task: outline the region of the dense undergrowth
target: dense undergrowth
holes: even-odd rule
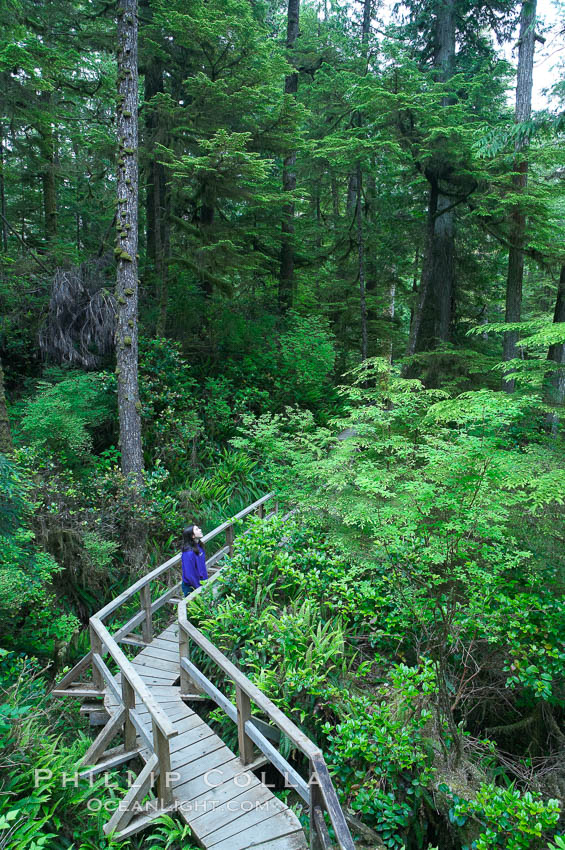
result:
[[[564,648],[563,643],[563,506],[565,498],[561,440],[547,429],[541,394],[530,389],[510,396],[490,389],[428,389],[378,360],[368,361],[326,405],[294,405],[291,392],[270,397],[270,407],[250,401],[234,406],[234,391],[199,393],[179,350],[163,341],[146,345],[143,364],[147,474],[142,518],[148,530],[147,569],[178,548],[178,532],[192,516],[208,530],[268,489],[276,489],[280,503],[298,509],[290,521],[253,522],[219,581],[192,607],[191,616],[236,663],[322,747],[343,804],[374,833],[373,845],[407,850],[562,847],[563,749]],[[52,371],[34,395],[12,406],[15,452],[2,460],[1,567],[4,593],[0,605],[3,762],[0,802],[0,847],[76,850],[113,847],[101,832],[104,814],[87,810],[96,788],[60,788],[55,779],[40,792],[33,787],[34,770],[50,767],[58,777],[86,751],[89,732],[76,706],[56,704],[45,695],[52,677],[88,649],[88,637],[82,627],[91,613],[131,582],[120,537],[131,514],[117,462],[111,374]],[[178,822],[169,820],[131,841],[131,847],[189,847]],[[235,746],[235,727],[216,710],[209,715],[228,744]],[[300,758],[283,738],[281,749],[301,769]],[[328,374],[322,369],[314,378],[323,387]],[[124,785],[123,773],[111,780]]]

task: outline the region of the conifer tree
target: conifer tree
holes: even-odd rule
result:
[[[117,245],[116,249],[117,271],[116,296],[117,303],[116,348],[121,457],[123,474],[137,487],[141,484],[143,467],[140,407],[138,384],[138,72],[137,61],[138,35],[137,0],[120,0],[118,7],[118,90],[117,117],[118,153],[117,206]]]
[[[294,201],[291,199],[284,204],[281,228],[281,253],[279,287],[279,307],[284,310],[291,306],[293,302],[294,270],[294,246],[293,242],[294,228]],[[294,50],[299,32],[299,22],[300,0],[288,0],[287,25],[286,48],[290,51]],[[293,193],[296,188],[296,151],[291,151],[284,159],[282,181],[284,192]],[[298,89],[298,72],[294,71],[285,77],[284,93],[295,97]]]
[[[519,195],[523,193],[527,184],[528,162],[524,150],[527,146],[527,139],[525,136],[516,143],[516,156],[512,181],[513,187],[518,196],[516,204],[511,216],[506,294],[505,322],[510,323],[519,322],[521,317],[522,295],[524,268],[524,245],[526,233],[526,216],[521,205]],[[535,29],[537,0],[523,0],[520,19],[515,118],[516,123],[521,124],[529,120],[531,113],[533,78],[533,70],[536,36]],[[518,332],[509,331],[504,334],[503,357],[505,361],[514,359],[517,355]],[[503,378],[503,387],[508,393],[514,390],[514,380],[510,378]]]

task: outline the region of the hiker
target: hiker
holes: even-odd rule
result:
[[[185,597],[197,588],[201,586],[201,582],[208,578],[205,559],[205,551],[202,542],[203,532],[196,524],[187,527],[183,530],[182,553],[181,559],[182,563],[182,589]]]

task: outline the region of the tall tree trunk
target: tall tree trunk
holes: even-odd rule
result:
[[[294,204],[291,200],[283,206],[283,213],[281,227],[281,243],[279,289],[279,307],[283,311],[291,307],[293,302],[294,276],[294,247],[293,243],[294,227]],[[299,33],[299,18],[300,0],[288,0],[287,35],[286,44],[287,50],[293,50]],[[296,188],[296,152],[292,152],[284,159],[283,168],[282,183],[284,192],[294,192]],[[296,71],[285,77],[285,93],[296,96],[298,85],[298,75]]]
[[[214,224],[216,200],[214,191],[208,186],[204,186],[203,193],[203,200],[199,212],[199,223],[202,242],[204,246],[211,244],[213,240],[213,234],[212,229]],[[213,284],[211,275],[207,273],[206,260],[203,260],[202,273],[202,286],[203,292],[206,298],[210,298],[213,293]],[[202,256],[205,257],[205,251]]]
[[[136,519],[141,498],[141,487],[143,479],[143,462],[138,374],[138,211],[139,196],[138,175],[138,37],[137,0],[118,0],[118,91],[117,128],[119,148],[117,186],[118,202],[117,225],[117,283],[116,287],[117,309],[116,340],[119,424],[122,471],[131,490],[131,516],[127,521],[124,543],[128,563],[134,572],[139,572],[144,562],[146,533],[142,522]]]
[[[561,407],[565,404],[565,343],[556,343],[549,347],[547,359],[559,364],[560,368],[550,374],[547,379],[545,397],[546,402],[552,406]],[[555,323],[565,323],[565,263],[561,268],[555,307],[553,321]],[[551,428],[552,432],[556,433],[559,422],[559,416],[557,412],[550,412],[547,417],[547,423]]]
[[[155,108],[149,104],[152,98],[157,94],[164,92],[164,70],[162,62],[158,57],[150,56],[147,60],[144,79],[145,125],[146,183],[146,252],[148,263],[156,269],[158,252],[157,247],[158,240],[163,244],[163,207],[165,196],[165,168],[159,161],[155,151],[156,143],[160,142],[166,144],[167,140],[162,133],[162,124]],[[149,8],[144,8],[146,14],[151,15]]]
[[[12,449],[12,443],[10,426],[5,395],[4,380],[4,375],[1,360],[0,363],[0,453],[7,455],[11,453]]]
[[[56,183],[56,154],[55,137],[50,114],[52,97],[50,92],[42,92],[40,99],[47,114],[39,127],[40,141],[40,148],[43,161],[41,175],[43,191],[45,236],[47,243],[51,243],[57,236],[57,206]]]
[[[143,464],[139,394],[138,387],[138,131],[137,0],[118,0],[118,96],[117,127],[119,150],[117,188],[118,192],[117,285],[118,316],[116,334],[119,421],[123,474],[141,484]]]
[[[357,204],[356,217],[357,233],[358,255],[358,271],[360,295],[361,340],[361,361],[366,360],[368,355],[367,307],[366,302],[365,279],[365,265],[362,214],[362,171],[359,162],[357,168]]]
[[[515,117],[516,123],[522,123],[530,119],[533,79],[533,68],[535,45],[536,0],[524,0],[521,11],[517,75]],[[524,247],[526,228],[526,217],[518,201],[511,215],[510,230],[510,244],[507,275],[505,321],[509,323],[519,322],[521,318],[522,292],[524,267]],[[521,150],[527,147],[527,141],[516,143],[516,157],[514,165],[513,188],[516,193],[522,193],[527,185],[528,162],[525,156],[519,156]],[[516,358],[518,334],[515,330],[504,334],[503,351],[503,359],[507,361]],[[508,392],[514,391],[514,380],[503,377],[503,388]]]
[[[166,332],[167,317],[168,311],[168,278],[170,251],[170,205],[171,201],[170,192],[166,186],[164,187],[165,195],[163,212],[161,219],[162,228],[159,229],[160,237],[159,251],[157,254],[157,272],[159,280],[159,308],[156,332],[158,337],[164,337]]]
[[[430,184],[428,211],[427,240],[417,305],[415,309],[408,349],[409,354],[435,348],[438,343],[448,341],[451,335],[455,282],[455,240],[454,211],[450,208],[453,201],[442,192],[441,183],[450,170],[450,162],[441,163],[426,175]],[[435,80],[445,82],[453,75],[455,55],[456,33],[455,0],[439,0],[435,15],[435,43],[434,56]],[[443,97],[442,106],[448,106],[449,98]]]
[[[7,216],[6,211],[5,188],[4,165],[4,128],[0,123],[0,212],[1,216],[0,229],[0,248],[3,252],[7,252],[8,247],[7,238],[7,227],[6,222]]]

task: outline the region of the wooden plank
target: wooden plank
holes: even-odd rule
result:
[[[170,649],[161,647],[156,645],[156,638],[149,647],[142,651],[133,661],[138,662],[142,659],[145,660],[165,661],[174,663],[178,666],[178,650],[174,647]]]
[[[229,678],[246,693],[249,697],[279,728],[303,753],[309,757],[316,755],[321,755],[320,751],[304,733],[291,721],[284,714],[274,703],[270,700],[196,628],[179,612],[179,626],[185,629],[190,637]]]
[[[139,579],[100,610],[95,615],[98,620],[102,621],[128,600],[143,587],[166,572],[181,561],[181,553],[179,552],[171,558],[149,573]]]
[[[94,765],[103,754],[112,740],[122,728],[125,720],[126,711],[123,706],[111,717],[90,746],[83,757],[80,762],[81,765]],[[135,747],[126,747],[126,749],[132,749]]]
[[[246,723],[251,719],[251,705],[249,697],[240,687],[236,687],[237,721],[239,756],[243,764],[247,764],[253,761],[253,743],[245,731]]]
[[[136,701],[136,695],[133,687],[125,675],[121,682],[122,692],[122,703],[126,711],[125,715],[124,738],[125,747],[128,751],[136,747],[136,730],[130,716],[130,709],[135,709]]]
[[[294,788],[306,802],[310,802],[310,790],[308,784],[288,762],[281,754],[261,733],[255,726],[251,720],[246,725],[246,732],[250,739],[258,746],[261,751],[269,760],[272,765],[284,776],[286,786]]]
[[[205,739],[214,734],[213,730],[202,721],[200,724],[194,723],[191,728],[185,730],[176,738],[171,742],[171,754],[184,749],[189,746]]]
[[[355,845],[348,827],[323,756],[319,753],[311,759],[311,771],[319,784],[320,794],[334,830],[337,842],[341,850],[355,850]],[[316,783],[311,783],[311,802],[315,797]],[[318,804],[316,799],[314,805]]]
[[[206,692],[227,715],[233,722],[237,722],[237,709],[213,684],[194,664],[183,657],[180,665],[188,672],[191,678],[202,690]]]
[[[154,719],[163,733],[168,737],[176,734],[172,726],[152,695],[120,648],[112,638],[103,624],[95,617],[91,617],[90,624],[100,639],[104,644],[120,668],[122,676],[127,676],[128,680],[140,698],[151,711]]]
[[[82,659],[73,666],[71,670],[66,673],[56,687],[57,690],[64,690],[68,684],[75,680],[77,676],[90,666],[92,658],[92,651],[89,651]]]
[[[212,555],[206,562],[207,569],[211,568],[229,553],[229,546],[225,546],[219,550]]]
[[[166,670],[146,664],[138,664],[134,661],[134,667],[142,678],[150,678],[159,680],[153,683],[160,686],[174,687],[178,685],[179,689],[181,684],[175,685],[175,681],[180,680],[180,669],[179,664],[174,670]]]
[[[120,637],[116,639],[122,644],[135,647],[147,647],[149,644],[143,640],[131,637],[130,636],[126,637]]]
[[[131,640],[129,634],[131,632],[140,625],[143,627],[147,620],[147,614],[145,608],[133,616],[114,633],[113,637],[117,642],[126,643],[130,643],[135,646],[137,645],[145,647],[151,644],[144,641]],[[168,589],[151,604],[150,609],[151,616],[171,600],[178,592],[181,587],[181,582],[179,582],[173,587]]]
[[[125,828],[131,820],[135,813],[130,807],[137,803],[142,801],[150,789],[158,770],[158,759],[156,755],[153,755],[142,769],[128,790],[120,804],[108,822],[104,824],[103,829],[105,836],[116,830]]]
[[[280,743],[281,734],[279,729],[270,725],[256,716],[251,716],[251,722],[259,731],[262,734],[268,739],[275,743]]]
[[[314,825],[321,848],[321,850],[332,850],[332,843],[322,810],[320,806],[315,806],[313,811],[314,819]]]
[[[218,842],[207,843],[207,847],[217,850],[243,850],[257,843],[270,841],[295,832],[300,828],[299,823],[294,813],[286,809],[238,833]]]
[[[172,765],[169,738],[162,733],[155,720],[153,718],[153,739],[159,765],[159,775],[158,784],[159,798],[165,806],[173,804],[173,797],[171,783],[171,775]]]
[[[164,807],[158,805],[157,808],[149,810],[146,814],[140,814],[131,820],[128,826],[116,833],[115,840],[122,841],[127,839],[151,825],[152,822],[163,814],[174,811],[175,805]]]
[[[307,850],[307,844],[302,830],[300,830],[295,833],[263,843],[249,845],[255,850]]]
[[[175,739],[171,739],[171,750],[175,749],[177,743],[184,733],[202,726],[206,726],[203,720],[196,714],[193,714],[187,717],[181,717],[173,722],[179,733]],[[150,728],[150,717],[148,722],[140,718],[140,721],[146,730]]]
[[[243,790],[233,781],[215,789],[208,802],[214,804],[207,810],[203,810],[199,816],[197,804],[203,799],[190,801],[194,804],[195,817],[191,819],[191,826],[195,834],[202,841],[210,834],[238,819],[246,812],[250,811],[255,805],[274,798],[272,792],[259,782],[247,789]],[[246,800],[245,808],[241,805]]]
[[[88,712],[88,717],[89,723],[91,727],[101,727],[105,725],[109,719],[110,716],[107,711],[103,710],[93,711]]]
[[[150,584],[150,582],[162,575],[181,561],[181,554],[180,552],[135,582],[118,596],[97,612],[95,616],[98,620],[102,621],[117,609],[124,603],[144,587]],[[271,492],[257,500],[251,505],[239,512],[232,518],[214,529],[203,537],[203,542],[206,543],[225,530],[225,528],[237,520],[243,518],[254,511],[261,505],[270,499],[275,494]]]
[[[100,761],[94,766],[78,774],[78,779],[87,779],[100,773],[118,766],[130,760],[139,754],[140,750],[137,747],[130,751],[126,751],[121,747],[117,747],[105,752],[105,758]]]
[[[254,801],[252,793],[236,798],[230,802],[229,806],[221,807],[215,813],[217,817],[216,825],[212,820],[211,827],[218,826],[205,836],[205,842],[207,846],[213,846],[254,827],[257,827],[266,820],[278,814],[288,811],[287,806],[279,800],[267,789],[263,788]],[[197,837],[201,838],[196,821],[193,828]],[[235,812],[231,810],[235,808]]]
[[[115,677],[111,673],[101,656],[97,653],[93,653],[93,664],[99,671],[109,691],[118,705],[121,705],[121,691]]]
[[[139,741],[136,740],[136,745],[146,747],[151,751],[153,751],[153,738],[150,729],[148,729],[139,716],[136,710],[130,710],[130,718],[136,730]]]
[[[216,750],[223,748],[225,745],[218,736],[213,733],[211,735],[172,754],[171,758],[171,762],[173,769],[177,770],[198,759],[205,757]]]
[[[51,691],[51,695],[59,697],[67,696],[71,696],[75,698],[86,698],[105,697],[105,691],[91,688],[78,688],[80,687],[72,688],[71,687],[67,689],[55,689]]]
[[[173,701],[161,702],[160,704],[164,712],[174,725],[175,719],[187,716],[192,713],[192,710],[177,698]],[[145,720],[151,717],[151,713],[146,709],[143,703],[136,703],[136,710]]]
[[[174,676],[170,675],[167,677],[156,675],[152,673],[138,671],[141,679],[148,687],[151,693],[154,686],[160,687],[163,686],[173,686],[174,681],[179,678],[179,675]],[[179,692],[180,694],[180,687]]]
[[[253,512],[261,505],[270,499],[274,494],[274,492],[270,492],[236,514],[232,518],[227,520],[208,534],[203,537],[203,541],[207,542],[214,537],[226,530],[227,527],[231,525],[236,521],[244,518],[249,514]]]
[[[179,769],[180,777],[173,782],[176,797],[189,800],[214,790],[216,786],[245,771],[238,759],[229,749],[217,750],[186,770]]]
[[[153,638],[149,646],[144,649],[135,657],[134,662],[141,658],[154,658],[163,661],[177,661],[179,656],[178,649],[178,640],[171,646],[171,641],[166,640],[162,641],[158,638]]]
[[[194,817],[191,816],[191,824],[195,823],[196,819],[205,818],[209,816],[211,812],[208,808],[204,808],[204,802],[212,800],[214,805],[218,807],[239,796],[249,792],[253,789],[261,788],[267,790],[257,778],[251,774],[249,784],[242,788],[242,784],[237,784],[235,780],[235,775],[219,785],[212,788],[208,788],[205,792],[197,797],[192,797],[190,801],[195,806],[187,810],[194,811]],[[204,828],[201,833],[206,834]]]

